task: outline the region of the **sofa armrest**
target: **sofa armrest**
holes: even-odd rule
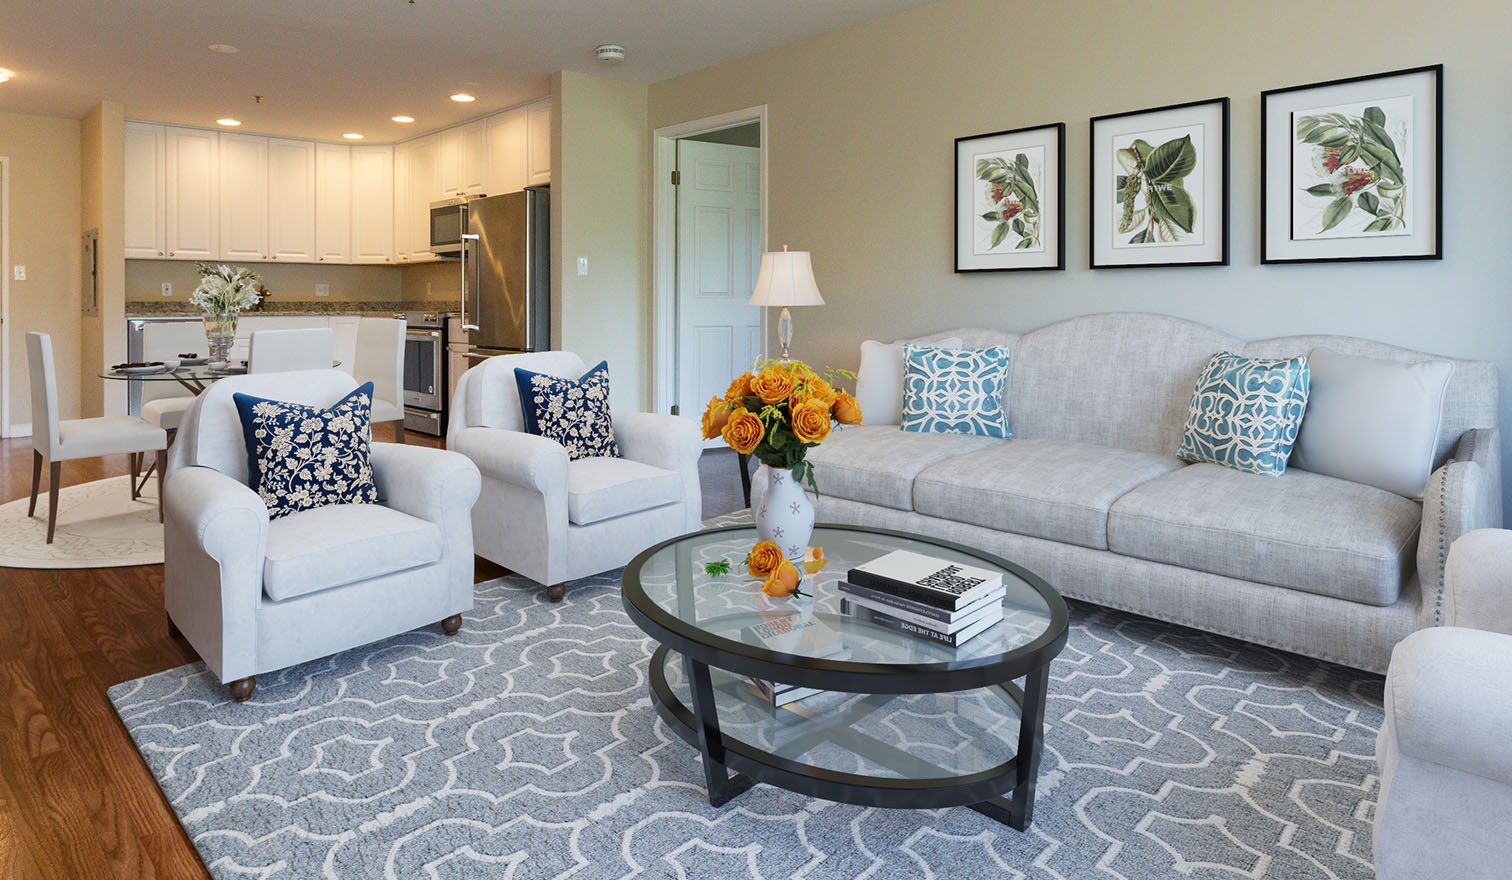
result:
[[[496,428],[474,427],[458,431],[449,439],[448,448],[470,459],[485,476],[538,492],[543,495],[562,494],[566,492],[569,458],[566,448],[552,440],[536,435]]]
[[[239,562],[256,565],[260,573],[265,550],[269,517],[267,507],[256,493],[244,484],[211,468],[192,466],[173,471],[165,479],[164,517],[166,522],[181,530],[206,554],[223,565]]]
[[[1507,747],[1507,730],[1512,728],[1512,702],[1505,697],[1512,692],[1512,636],[1455,627],[1438,627],[1413,633],[1394,648],[1385,686],[1386,719],[1382,739],[1393,739],[1402,754],[1512,786],[1512,750]]]
[[[703,449],[702,431],[698,423],[689,418],[671,415],[630,411],[615,411],[611,413],[616,442],[625,458],[673,471],[681,471],[691,466],[695,468]]]
[[[386,443],[374,443],[371,448],[372,465],[381,503],[386,506],[425,520],[440,523],[449,511],[469,512],[480,492],[481,480],[478,467],[467,457],[458,453],[423,447]]]
[[[1500,528],[1502,524],[1500,444],[1498,428],[1482,428],[1469,430],[1463,435],[1451,460],[1432,473],[1425,488],[1421,529],[1417,557],[1421,594],[1418,622],[1420,627],[1444,625],[1444,575],[1451,545],[1463,534],[1480,528]]]
[[[1462,627],[1512,635],[1512,531],[1500,529],[1478,529],[1461,536],[1451,547],[1444,577],[1443,626]]]

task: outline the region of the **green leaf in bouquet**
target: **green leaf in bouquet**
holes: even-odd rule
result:
[[[1341,223],[1353,208],[1353,200],[1351,196],[1343,195],[1331,202],[1323,214],[1320,232],[1325,232]]]

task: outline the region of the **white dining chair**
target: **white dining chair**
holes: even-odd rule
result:
[[[334,352],[334,333],[329,327],[254,331],[249,338],[248,373],[260,373],[294,371],[332,368]]]
[[[371,381],[374,385],[371,415],[371,423],[393,422],[396,442],[405,443],[402,379],[403,375],[406,323],[403,319],[363,317],[359,319],[353,371],[354,376],[359,383]]]
[[[59,417],[57,387],[50,335],[30,331],[26,335],[30,378],[34,459],[28,517],[35,514],[43,462],[49,464],[49,483],[47,543],[53,544],[60,490],[60,465],[64,461],[118,454],[131,455],[133,464],[131,494],[133,500],[139,496],[135,475],[139,456],[148,451],[155,451],[158,477],[159,518],[162,522],[162,476],[166,462],[167,433],[139,418],[126,415],[64,420]]]
[[[137,382],[140,418],[168,432],[170,446],[186,411],[192,404],[196,395],[179,382],[165,381]],[[202,322],[194,321],[145,322],[142,330],[143,360],[150,361],[178,356],[182,354],[197,354],[204,351],[207,344]],[[144,474],[141,470],[142,461],[133,462],[133,473],[137,475],[137,491],[141,490],[154,471],[150,466]]]

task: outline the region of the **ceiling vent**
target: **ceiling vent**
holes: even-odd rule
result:
[[[625,48],[616,44],[604,44],[596,47],[595,52],[596,57],[600,62],[609,63],[618,63],[624,61],[626,54]]]

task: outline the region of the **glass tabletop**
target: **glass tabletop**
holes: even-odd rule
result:
[[[109,370],[96,374],[103,379],[141,381],[212,381],[234,375],[244,374],[246,370],[245,366],[235,366],[217,369],[204,365],[193,365],[147,373],[129,373],[117,370]]]
[[[679,636],[763,659],[767,657],[889,665],[973,665],[972,661],[995,662],[1038,647],[1063,633],[1066,623],[1065,602],[1042,580],[997,558],[959,546],[896,533],[851,527],[822,525],[815,528],[810,545],[822,548],[828,564],[804,586],[813,595],[802,598],[773,598],[761,593],[759,582],[747,574],[743,560],[758,539],[754,527],[714,529],[688,535],[654,549],[625,572],[625,597],[655,622]],[[841,614],[839,585],[851,568],[901,549],[1004,573],[1005,592],[1003,620],[957,647],[940,644]],[[816,618],[838,633],[845,649],[837,656],[831,647],[818,657],[807,653],[809,643],[798,638],[771,637],[771,633]],[[706,563],[728,560],[732,572],[719,576],[707,574]]]

